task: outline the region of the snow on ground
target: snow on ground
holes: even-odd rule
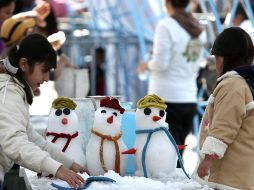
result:
[[[180,169],[177,169],[175,176],[167,177],[166,176],[162,179],[151,179],[142,177],[130,176],[121,177],[116,172],[112,171],[107,172],[104,176],[112,179],[116,181],[115,183],[107,182],[92,182],[90,186],[86,190],[120,190],[118,189],[125,190],[149,190],[147,189],[154,190],[209,190],[209,187],[205,186],[202,186],[196,182],[187,178]],[[61,186],[65,188],[70,188],[66,182],[59,180],[51,180],[47,178],[42,178],[38,179],[34,172],[34,175],[30,176],[29,179],[33,190],[43,190],[41,189],[53,190],[57,188],[52,187],[51,184],[54,183]],[[87,179],[89,176],[86,174],[81,174],[84,179]]]

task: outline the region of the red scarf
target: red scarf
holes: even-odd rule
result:
[[[72,135],[63,133],[48,132],[47,131],[46,136],[54,136],[54,137],[51,142],[54,143],[55,143],[58,138],[67,138],[67,141],[63,149],[62,148],[62,152],[66,152],[65,151],[69,145],[71,140],[76,137],[78,136],[78,132],[77,132]]]

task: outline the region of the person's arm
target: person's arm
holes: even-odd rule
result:
[[[242,124],[242,119],[246,113],[245,104],[245,98],[243,90],[235,87],[233,87],[234,83],[228,83],[227,85],[223,85],[218,92],[215,98],[214,105],[214,109],[213,118],[209,125],[209,132],[204,142],[200,152],[204,159],[199,166],[198,174],[203,177],[207,174],[208,171],[213,164],[214,160],[223,158],[224,154],[229,146],[235,139],[238,134],[240,128]],[[216,155],[216,159],[210,159],[206,157],[212,155]]]
[[[34,127],[29,127],[27,130],[28,137],[29,141],[33,142],[43,150],[49,153],[52,158],[63,164],[66,168],[70,168],[74,161],[74,160],[65,155],[56,145],[52,143],[47,141],[38,133],[32,128]]]
[[[33,127],[29,127],[28,130],[28,134],[29,140],[33,142],[37,145],[43,150],[47,151],[49,153],[51,157],[64,165],[65,167],[70,169],[76,172],[82,172],[86,171],[85,168],[76,163],[74,160],[69,157],[64,153],[62,151],[58,146],[44,139]]]
[[[14,18],[35,18],[36,20],[37,25],[41,27],[44,27],[46,24],[44,20],[49,15],[50,11],[50,4],[44,1],[43,1],[37,5],[34,9],[30,11],[24,12],[19,13],[12,16]]]
[[[159,72],[164,71],[168,67],[170,63],[170,59],[172,52],[172,40],[169,32],[164,23],[159,22],[159,23],[156,28],[154,40],[153,49],[152,59],[148,62],[148,68],[152,71]]]
[[[45,171],[50,173],[55,174],[61,163],[58,162],[52,159],[46,151],[41,151],[40,147],[36,146],[33,142],[29,141],[26,129],[29,119],[28,109],[25,104],[23,99],[19,93],[23,93],[19,90],[13,89],[8,88],[6,91],[7,95],[5,99],[3,104],[1,104],[0,109],[0,142],[3,152],[12,160],[20,165],[30,169],[37,172]],[[46,167],[47,163],[49,165]]]
[[[0,142],[2,153],[6,155],[10,159],[16,163],[24,167],[36,172],[46,172],[50,173],[63,180],[67,181],[70,185],[74,187],[81,186],[84,181],[79,175],[72,171],[66,168],[59,162],[50,157],[49,153],[43,150],[33,142],[29,140],[27,132],[27,128],[29,120],[28,108],[24,102],[22,95],[24,92],[14,87],[12,83],[8,85],[12,87],[7,87],[6,91],[7,95],[1,104],[0,109]]]

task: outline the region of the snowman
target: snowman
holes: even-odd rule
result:
[[[153,93],[152,95],[147,95],[141,99],[137,103],[137,109],[135,113],[136,123],[137,128],[136,131],[136,138],[135,145],[136,151],[135,158],[136,170],[135,175],[140,176],[159,178],[165,176],[170,176],[174,174],[176,168],[178,157],[185,174],[189,177],[185,171],[182,164],[182,160],[177,146],[172,136],[168,131],[168,126],[165,121],[166,117],[165,109],[167,107],[163,99]]]
[[[76,103],[72,100],[68,98],[63,97],[59,97],[53,101],[51,110],[49,115],[47,128],[46,131],[46,139],[57,145],[57,146],[61,148],[62,152],[66,153],[70,157],[76,162],[80,165],[84,167],[86,162],[84,151],[82,150],[82,146],[79,137],[78,129],[79,123],[77,115],[75,111]]]
[[[120,106],[119,102],[116,98],[106,97],[100,101],[100,107],[96,110],[94,118],[93,128],[91,130],[91,135],[86,148],[87,168],[91,176],[92,175],[101,175],[105,173],[109,170],[113,170],[118,173],[124,175],[126,170],[127,164],[127,156],[121,153],[124,149],[125,151],[127,147],[124,142],[122,137],[121,126],[122,115],[125,110]]]

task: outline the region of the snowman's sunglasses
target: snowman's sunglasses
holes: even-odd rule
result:
[[[70,114],[70,110],[71,109],[67,108],[62,109],[64,110],[58,109],[55,111],[55,115],[58,116],[62,115],[63,112],[65,115],[69,115]]]

